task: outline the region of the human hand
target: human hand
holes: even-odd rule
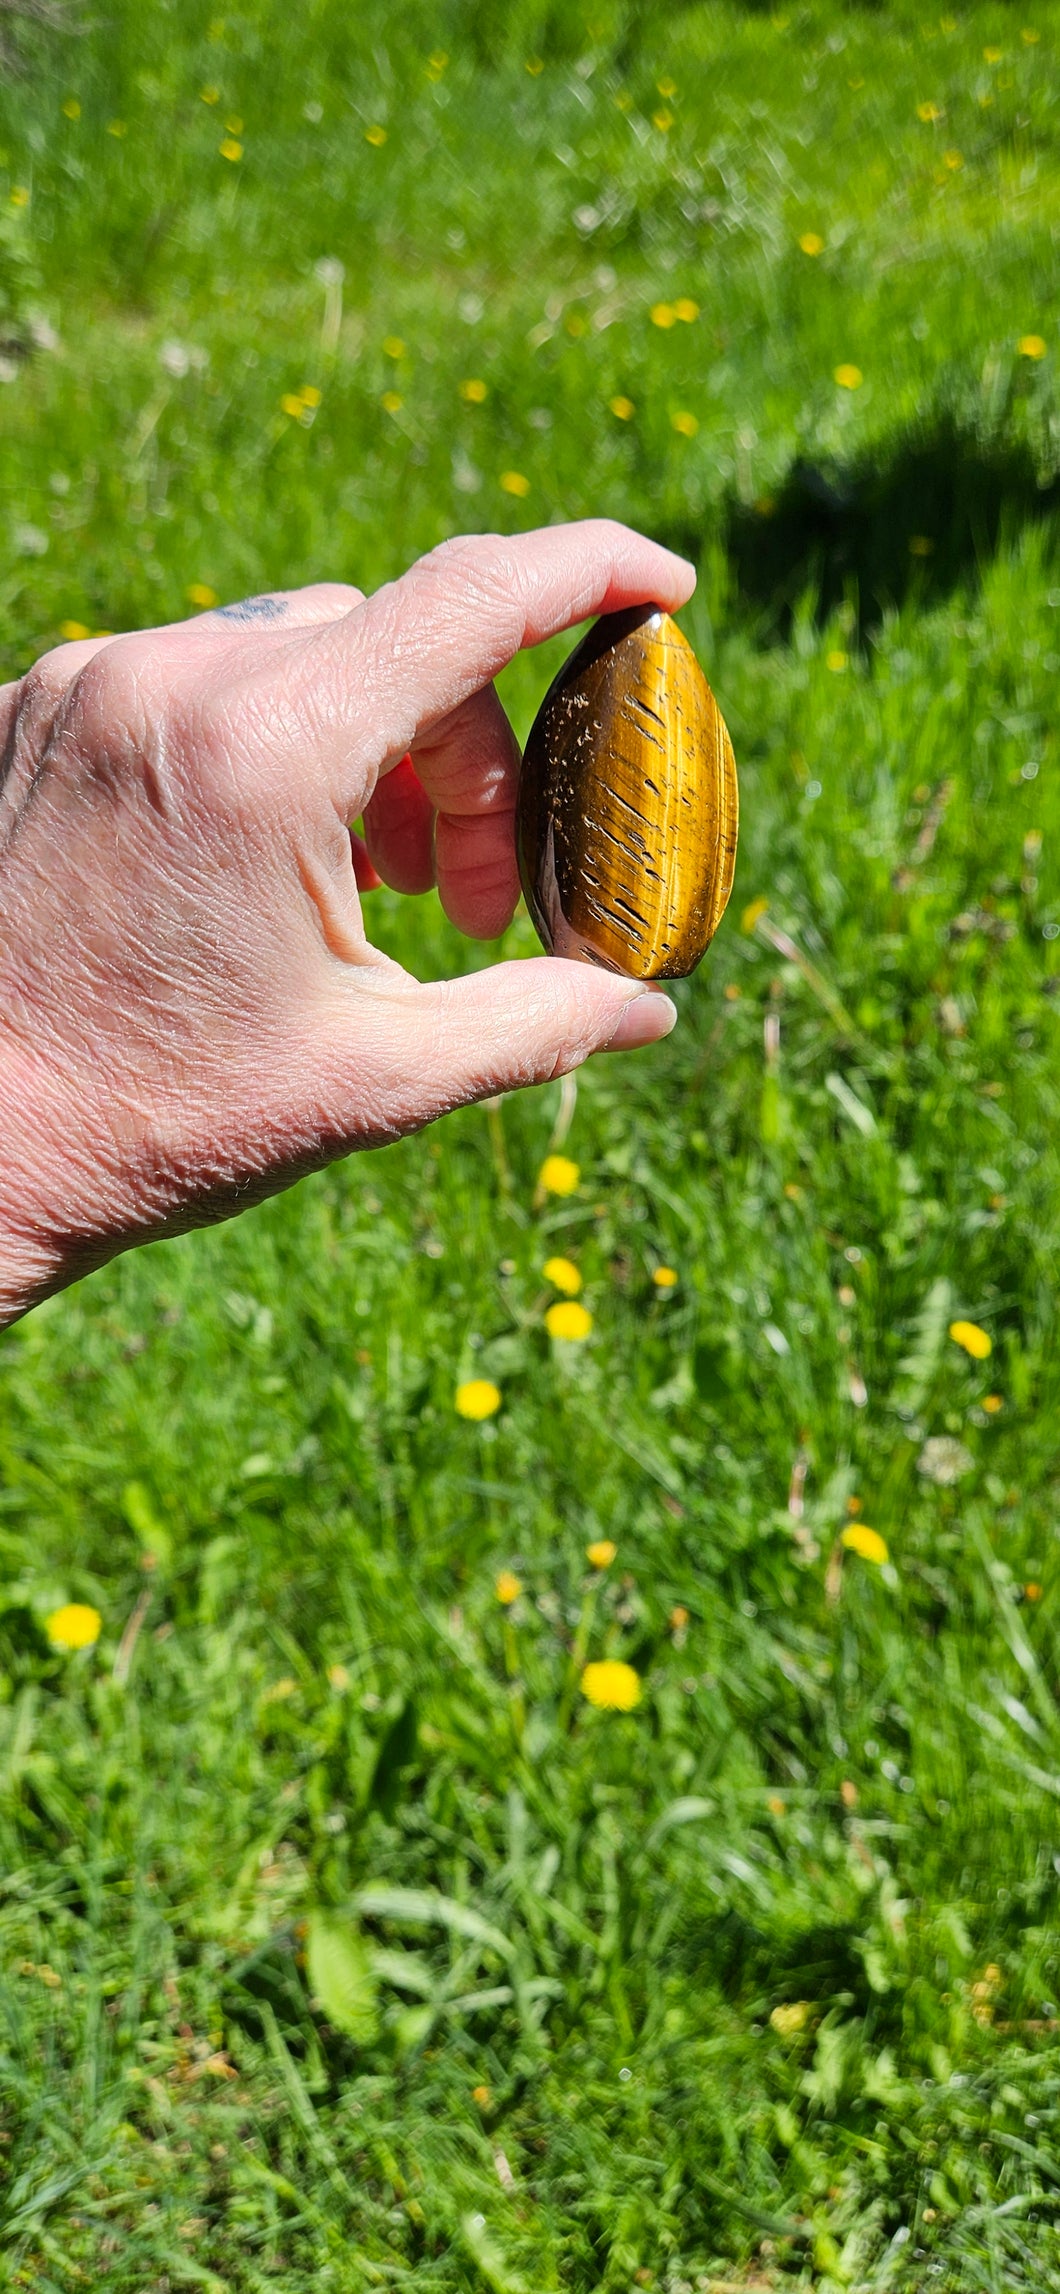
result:
[[[437,883],[444,909],[460,930],[489,939],[505,929],[519,895],[513,831],[519,752],[491,680],[513,654],[593,614],[651,601],[676,610],[695,585],[691,566],[619,525],[592,521],[514,537],[450,541],[372,597],[333,584],[251,601],[154,631],[62,645],[0,696],[0,1323],[132,1243],[225,1217],[347,1151],[392,1140],[462,1102],[565,1074],[596,1050],[641,1045],[667,1033],[676,1015],[667,998],[584,964],[548,958],[506,963],[442,984],[422,985],[370,944],[357,890],[379,880],[410,893]],[[364,815],[364,846],[348,826]]]

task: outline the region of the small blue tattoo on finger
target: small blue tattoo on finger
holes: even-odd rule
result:
[[[215,609],[215,617],[238,623],[247,623],[257,621],[272,621],[282,617],[288,610],[288,599],[263,594]]]

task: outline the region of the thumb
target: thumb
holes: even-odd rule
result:
[[[398,999],[385,991],[371,1016],[367,997],[360,1006],[362,1047],[367,1062],[358,1062],[362,1084],[370,1077],[369,1098],[375,1118],[383,1115],[388,1136],[412,1130],[463,1103],[564,1075],[598,1050],[635,1048],[663,1038],[676,1023],[676,1008],[664,994],[574,961],[545,957],[499,964],[448,982],[425,986],[408,982]],[[363,1130],[364,1115],[350,1129]]]

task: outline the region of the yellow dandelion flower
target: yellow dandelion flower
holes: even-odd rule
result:
[[[836,384],[843,389],[853,391],[860,387],[863,381],[862,371],[855,365],[850,363],[842,363],[835,368],[834,377]]]
[[[964,162],[963,155],[958,149],[951,149],[944,154],[944,166],[951,171],[957,171],[963,168]]]
[[[495,1592],[498,1602],[505,1607],[511,1606],[518,1598],[523,1589],[521,1580],[511,1571],[505,1570],[499,1573],[495,1581]]]
[[[382,347],[385,355],[394,360],[399,360],[404,356],[406,347],[404,341],[396,336],[390,335],[384,339]]]
[[[449,58],[448,53],[443,51],[435,51],[430,57],[426,68],[428,77],[436,81],[442,76],[448,64]]]
[[[855,1521],[843,1529],[840,1541],[843,1547],[858,1554],[862,1558],[878,1566],[884,1566],[889,1561],[889,1550],[885,1539],[876,1531],[863,1522]]]
[[[995,1392],[983,1397],[982,1408],[989,1416],[994,1416],[1001,1412],[1004,1406],[1003,1397]]]
[[[769,903],[767,896],[759,895],[742,910],[740,922],[741,931],[746,934],[753,932],[760,918],[768,911]]]
[[[698,419],[689,411],[683,410],[674,413],[671,418],[672,428],[681,436],[691,438],[695,436],[699,427]]]
[[[342,1693],[349,1687],[350,1677],[348,1668],[343,1663],[335,1663],[328,1667],[327,1676],[331,1688],[337,1693]]]
[[[535,77],[540,76],[544,69],[544,61],[536,56],[526,60],[524,68],[530,76]]]
[[[108,123],[106,132],[116,139],[120,140],[127,134],[127,125],[122,119],[114,119]]]
[[[512,469],[502,473],[499,481],[501,489],[508,494],[520,499],[526,498],[531,490],[531,481],[523,474]]]
[[[1040,1583],[1032,1581],[1024,1585],[1023,1590],[1025,1599],[1032,1603],[1036,1602],[1041,1599],[1043,1589]]]
[[[640,1677],[632,1666],[620,1660],[603,1660],[588,1664],[582,1672],[580,1685],[582,1693],[592,1705],[600,1709],[630,1711],[639,1703],[642,1691]]]
[[[262,1701],[268,1703],[286,1701],[297,1692],[298,1684],[293,1676],[285,1676],[266,1686],[262,1694]]]
[[[225,122],[226,133],[235,137],[239,137],[243,135],[244,123],[242,117],[238,115],[234,115],[227,118]]]
[[[75,97],[69,97],[63,103],[61,108],[65,117],[72,121],[78,120],[81,115],[81,106],[79,100]]]
[[[669,1614],[668,1622],[673,1632],[682,1632],[686,1630],[690,1620],[690,1614],[687,1608],[682,1604],[676,1604]]]
[[[677,86],[671,77],[665,77],[657,81],[657,91],[664,100],[671,100],[677,94]]]
[[[675,313],[672,305],[665,302],[659,302],[651,308],[650,315],[651,323],[660,329],[669,330],[675,323]]]
[[[586,1308],[574,1300],[565,1300],[555,1304],[548,1309],[545,1316],[545,1326],[551,1338],[563,1342],[574,1342],[584,1340],[591,1333],[593,1317]]]
[[[204,87],[200,92],[200,100],[209,106],[214,106],[219,102],[220,90],[216,85],[211,84]]]
[[[652,124],[660,133],[668,133],[673,124],[673,114],[666,108],[661,108],[652,114]]]
[[[802,2030],[809,2019],[810,2009],[809,2003],[805,2001],[779,2004],[771,2011],[769,2019],[770,2025],[781,2036],[791,2036]]]
[[[956,1320],[949,1327],[949,1337],[976,1361],[988,1359],[992,1351],[992,1338],[983,1328],[967,1320]]]
[[[983,58],[988,64],[995,65],[1002,61],[1004,52],[1001,48],[994,46],[986,46],[983,50]]]
[[[569,1296],[576,1296],[582,1288],[582,1276],[574,1262],[564,1256],[553,1256],[546,1261],[543,1270],[546,1280]]]
[[[88,626],[76,620],[66,620],[59,624],[60,635],[68,642],[73,642],[85,639],[91,634]]]
[[[402,408],[404,401],[401,394],[391,389],[382,394],[381,405],[388,414],[395,415]]]
[[[609,409],[619,420],[626,421],[631,419],[635,411],[635,406],[633,401],[625,395],[619,394],[609,400]]]
[[[28,187],[17,185],[12,188],[9,196],[11,205],[18,209],[24,208],[29,204],[30,194]]]
[[[488,394],[488,386],[482,379],[472,377],[461,382],[458,387],[460,398],[469,404],[476,405],[484,402]]]
[[[1021,30],[1020,38],[1025,45],[1030,46],[1037,44],[1040,39],[1040,35],[1037,30],[1028,27]]]
[[[45,1621],[45,1631],[52,1647],[65,1653],[75,1652],[94,1646],[98,1639],[102,1628],[102,1618],[100,1612],[90,1604],[70,1603],[62,1606],[50,1614]]]
[[[848,666],[849,657],[846,651],[837,648],[829,651],[826,655],[826,666],[832,672],[838,674],[844,672]]]
[[[691,324],[699,317],[700,307],[692,298],[686,296],[677,299],[673,306],[675,319],[683,323]]]
[[[479,2084],[472,2089],[472,2099],[481,2110],[488,2108],[492,2099],[491,2089],[485,2084]]]
[[[188,602],[203,610],[210,610],[219,604],[219,595],[211,585],[201,582],[193,582],[187,586],[185,594]]]
[[[936,123],[943,116],[941,108],[933,102],[927,101],[918,104],[916,108],[918,120],[926,124]]]
[[[284,393],[280,401],[282,411],[294,420],[302,420],[306,411],[305,402],[301,393]]]
[[[374,123],[365,130],[365,138],[373,148],[380,148],[386,143],[388,131],[385,127],[378,123]]]
[[[1045,357],[1047,348],[1044,338],[1036,334],[1028,334],[1021,337],[1017,346],[1019,355],[1036,361]]]
[[[459,1415],[471,1421],[481,1421],[493,1416],[500,1409],[502,1397],[499,1389],[493,1381],[486,1379],[475,1379],[460,1383],[455,1391],[454,1406]]]
[[[605,1538],[591,1542],[586,1549],[586,1556],[592,1567],[601,1570],[608,1568],[615,1559],[617,1552],[617,1545],[613,1540]]]
[[[233,137],[226,136],[222,141],[219,147],[219,153],[227,162],[236,163],[242,159],[244,147],[241,142]]]
[[[544,1192],[563,1197],[573,1194],[579,1185],[580,1177],[580,1166],[567,1157],[559,1154],[550,1154],[545,1159],[538,1174],[538,1183]]]
[[[318,408],[322,401],[322,392],[318,387],[310,384],[304,384],[297,394],[304,406],[309,409],[314,410]]]
[[[654,1286],[661,1292],[669,1291],[677,1286],[679,1279],[677,1271],[669,1265],[660,1265],[653,1270],[652,1279]]]

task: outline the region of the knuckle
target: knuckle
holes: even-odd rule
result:
[[[66,681],[57,674],[55,666],[56,656],[55,652],[42,657],[24,674],[17,687],[17,709],[21,719],[37,720],[45,706],[51,711]]]
[[[9,740],[13,738],[20,752],[30,751],[46,743],[55,724],[56,714],[69,683],[69,672],[62,665],[63,648],[57,648],[42,656],[9,690],[8,706],[5,715]]]
[[[505,537],[490,535],[472,535],[448,538],[417,563],[412,572],[418,586],[435,595],[443,608],[486,612],[494,619],[499,612],[507,612],[520,621],[526,583],[525,570]]]
[[[103,647],[78,671],[71,688],[83,709],[103,704],[111,713],[119,713],[140,703],[151,681],[151,667],[156,655],[157,641],[148,635],[133,634],[116,639]]]
[[[310,586],[301,594],[310,605],[337,618],[351,611],[364,601],[364,593],[354,585],[340,582],[321,582]]]
[[[94,735],[115,721],[119,714],[119,705],[127,675],[113,658],[117,647],[107,647],[85,664],[75,677],[70,688],[66,717],[66,729],[77,734]]]
[[[130,764],[149,741],[152,726],[159,714],[154,642],[148,635],[118,638],[101,649],[73,676],[55,729],[89,761],[104,763],[113,771],[124,759]]]

